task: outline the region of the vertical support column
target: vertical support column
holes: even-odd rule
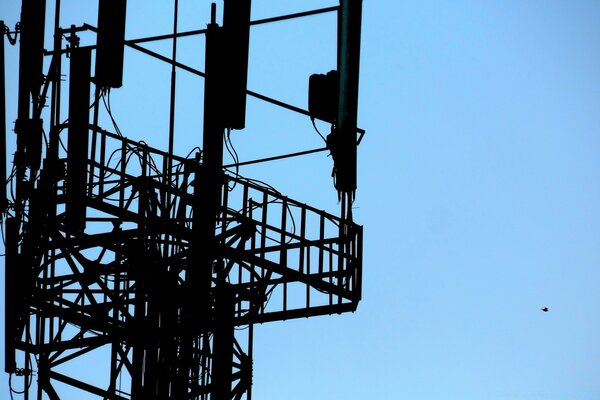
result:
[[[5,59],[4,38],[5,26],[4,21],[0,21],[0,148],[2,149],[0,152],[0,177],[1,181],[0,186],[0,221],[2,220],[3,214],[7,208],[6,173],[6,110],[5,106],[6,102],[5,89]]]
[[[214,346],[213,353],[214,361],[212,373],[213,379],[213,387],[212,400],[231,400],[231,392],[233,361],[234,341],[234,324],[235,302],[234,292],[231,286],[222,279],[217,286],[215,294],[215,313]]]
[[[215,319],[220,318],[227,318],[219,313],[218,318],[213,310],[213,302],[215,294],[212,289],[213,266],[218,257],[215,234],[216,222],[221,207],[223,180],[222,166],[223,162],[223,139],[225,126],[223,112],[223,67],[221,54],[223,41],[223,31],[216,23],[216,4],[211,5],[211,21],[206,32],[206,45],[203,144],[203,163],[196,176],[194,195],[194,219],[193,223],[194,239],[191,244],[192,254],[192,265],[189,266],[187,283],[189,293],[186,297],[187,317],[195,335],[213,330],[215,343],[227,342],[227,339],[215,331]],[[231,396],[231,380],[225,371],[233,353],[233,347],[228,351],[215,349],[213,353],[213,369],[211,374],[212,400],[229,400]],[[195,298],[196,310],[192,321],[192,298]],[[219,345],[219,349],[226,349],[227,345]]]
[[[5,222],[6,243],[5,248],[5,345],[5,373],[14,373],[16,369],[15,344],[17,328],[17,319],[15,295],[15,273],[16,261],[18,250],[18,226],[14,218],[7,218]],[[0,145],[2,150],[0,152],[0,179],[2,179],[0,191],[0,220],[1,220],[8,204],[6,188],[6,146],[5,81],[5,59],[4,38],[5,26],[4,21],[0,21],[0,126]]]
[[[144,277],[145,260],[144,259],[145,250],[144,245],[144,237],[130,241],[128,244],[128,252],[129,272],[135,280],[135,296],[133,304],[134,310],[133,323],[129,328],[130,330],[129,339],[132,349],[131,393],[131,400],[144,400],[143,379],[145,352],[144,348],[145,346],[146,333],[144,328],[146,319],[146,281]],[[140,207],[139,215],[143,218],[143,208]],[[143,193],[140,190],[140,203],[141,205]]]
[[[217,257],[215,242],[215,233],[217,216],[220,211],[223,180],[222,168],[223,162],[223,139],[224,131],[222,107],[223,99],[221,91],[221,64],[219,49],[222,43],[222,30],[215,22],[215,6],[213,3],[211,23],[206,34],[206,51],[204,108],[203,161],[199,176],[196,180],[197,210],[194,210],[194,216],[198,216],[194,228],[199,234],[199,246],[193,246],[198,249],[198,264],[191,267],[198,272],[198,284],[201,285],[203,299],[206,303],[203,309],[206,313],[203,317],[207,327],[209,320],[212,316],[210,312],[212,300],[209,296],[213,264]]]
[[[151,206],[152,190],[145,175],[147,155],[144,151],[142,170],[142,176],[138,177],[135,185],[138,192],[138,228],[140,232],[139,237],[131,241],[129,258],[130,268],[134,274],[135,284],[134,318],[132,335],[133,343],[131,400],[152,400],[157,399],[157,387],[164,383],[164,379],[158,380],[156,375],[157,343],[160,339],[155,305],[153,299],[156,294],[153,290],[152,281],[158,256],[155,252],[155,248],[147,229],[155,223],[156,217]]]
[[[17,286],[16,274],[18,251],[18,224],[15,218],[7,218],[5,222],[6,239],[5,276],[5,372],[10,373],[14,373],[16,369],[15,343],[17,334],[18,309],[22,307],[21,302],[16,300],[19,288]]]
[[[187,399],[190,376],[194,375],[196,370],[194,353],[195,343],[202,339],[202,351],[206,354],[211,352],[210,345],[206,339],[214,327],[212,280],[214,262],[217,258],[215,234],[216,223],[221,204],[223,151],[224,122],[223,124],[222,63],[219,53],[223,33],[216,23],[216,4],[211,5],[211,22],[208,26],[206,37],[205,79],[204,100],[203,155],[202,165],[196,166],[194,181],[192,235],[190,242],[190,262],[187,267],[184,287],[182,311],[182,322],[183,326],[180,349],[179,371],[173,384],[172,399]],[[211,374],[211,382],[213,386],[220,379]]]
[[[177,70],[175,63],[177,60],[177,44],[178,16],[179,2],[176,0],[174,2],[173,28],[172,51],[172,58],[170,86],[169,126],[168,147],[168,155],[170,156],[165,159],[163,167],[164,171],[164,178],[169,185],[172,184],[173,175],[172,174],[172,168],[174,149],[175,123],[176,111],[175,112],[177,76],[176,72]],[[168,193],[163,193],[161,201],[165,204],[165,209],[170,210],[172,205],[171,200],[172,196]],[[169,250],[169,246],[165,246],[164,255],[168,256]],[[169,240],[168,234],[165,240]]]
[[[196,182],[196,190],[198,213],[194,209],[194,215],[198,215],[195,227],[201,244],[198,258],[199,264],[193,267],[199,270],[200,283],[207,296],[210,290],[213,264],[216,257],[214,245],[216,223],[221,194],[221,173],[224,129],[222,123],[222,96],[220,92],[219,61],[215,55],[222,32],[214,21],[209,25],[206,37],[206,69],[204,105],[203,161]],[[202,316],[211,319],[210,304],[203,309],[208,313]],[[204,300],[211,304],[212,300],[205,296]]]
[[[119,362],[119,351],[121,344],[119,339],[116,335],[111,338],[111,351],[110,373],[108,393],[115,396],[118,385],[118,380],[120,373],[117,369]],[[113,300],[114,306],[110,315],[112,322],[115,326],[120,322],[120,314],[123,306],[122,297],[122,290],[121,272],[115,272],[112,287]],[[123,265],[123,246],[119,245],[115,255],[114,261],[116,265]],[[114,226],[113,232],[117,235],[122,232],[121,221]]]

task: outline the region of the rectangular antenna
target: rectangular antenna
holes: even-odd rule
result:
[[[361,20],[362,16],[362,0],[340,0],[340,6],[338,24],[338,60],[339,82],[339,99],[336,135],[337,152],[336,167],[336,188],[342,192],[351,193],[355,191],[356,187],[357,137],[357,121],[360,53]]]
[[[34,169],[38,169],[41,149],[41,123],[39,119],[35,121],[30,119],[30,111],[32,100],[35,107],[39,105],[39,96],[44,79],[43,70],[43,61],[45,18],[45,0],[38,1],[34,0],[23,0],[21,10],[20,33],[19,77],[18,100],[18,117],[15,123],[15,131],[17,135],[17,152],[20,156],[17,161],[18,166],[27,165]]]
[[[43,72],[43,58],[44,42],[45,20],[45,0],[23,0],[22,4],[20,28],[21,34],[21,42],[20,51],[23,53],[21,59],[26,61],[20,73],[25,75],[22,80],[23,84],[27,85],[30,92],[36,97],[40,93],[40,89],[44,79]]]
[[[225,118],[227,127],[234,129],[243,129],[245,125],[247,80],[250,24],[251,0],[224,0],[224,16],[223,27],[225,31],[225,46],[222,50],[224,54],[224,66],[226,71],[224,83],[226,92],[225,96],[227,107]]]
[[[95,81],[96,85],[102,88],[112,87],[113,88],[118,88],[122,86],[124,51],[125,25],[126,17],[126,0],[99,0],[97,43],[95,73]]]
[[[91,49],[79,48],[71,51],[69,90],[69,125],[67,151],[67,166],[65,210],[66,218],[65,223],[68,232],[81,232],[85,229],[86,207],[86,196],[88,141],[90,88]]]

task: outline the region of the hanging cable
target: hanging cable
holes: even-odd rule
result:
[[[225,146],[233,161],[235,168],[234,174],[239,177],[239,157],[235,149],[231,140],[231,129],[227,128],[226,136],[224,134],[224,142]],[[233,184],[230,188],[228,185],[228,191],[232,191],[236,185],[236,181],[233,181]]]
[[[327,141],[325,137],[323,136],[319,130],[316,125],[315,118],[311,117],[311,121],[313,126],[315,130],[325,143],[327,143]]]
[[[123,137],[123,136],[114,117],[112,113],[110,102],[110,88],[109,88],[104,91],[103,91],[101,95],[103,103],[115,129],[115,132],[118,136]]]
[[[17,35],[20,30],[20,23],[16,23],[15,26],[14,31],[13,31],[11,36],[10,28],[6,25],[4,25],[4,32],[3,32],[7,37],[10,44],[14,46],[17,42]]]

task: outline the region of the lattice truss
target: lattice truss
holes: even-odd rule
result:
[[[48,375],[39,377],[39,385],[48,393],[56,391],[52,382],[67,384],[104,397],[130,399],[137,387],[146,387],[152,380],[166,392],[179,378],[190,398],[203,398],[210,392],[215,320],[229,317],[233,326],[244,328],[256,323],[355,310],[360,295],[362,227],[286,197],[271,187],[239,176],[223,175],[224,187],[217,223],[216,259],[210,272],[210,293],[198,293],[190,284],[190,273],[199,265],[194,265],[193,246],[204,246],[195,240],[194,212],[200,187],[202,158],[199,152],[190,158],[170,157],[165,153],[92,126],[90,142],[92,153],[87,164],[86,229],[81,232],[68,232],[65,202],[65,177],[56,182],[57,206],[55,216],[47,215],[43,231],[34,236],[37,244],[22,243],[22,248],[31,248],[35,266],[29,290],[22,290],[26,318],[21,321],[20,338],[22,348],[31,350]],[[251,385],[251,357],[247,354],[251,341],[247,330],[236,330],[232,378],[234,398],[241,398]],[[80,363],[88,357],[96,364],[98,358],[112,365],[110,377],[92,377],[82,368],[80,377],[74,376],[72,362]],[[192,307],[191,314],[206,312],[208,323],[191,332],[185,326],[186,307]],[[207,311],[194,306],[210,298]],[[43,200],[32,197],[30,209],[35,209]],[[137,362],[144,364],[144,372],[132,366]],[[30,214],[29,228],[36,216]]]

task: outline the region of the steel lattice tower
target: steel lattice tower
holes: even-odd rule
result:
[[[6,129],[4,82],[4,41],[20,45],[18,108],[15,125],[16,145],[12,170],[0,196],[6,251],[6,299],[5,372],[24,381],[24,398],[65,399],[68,387],[86,393],[87,398],[120,399],[251,399],[253,324],[354,311],[361,297],[362,227],[352,221],[351,207],[356,187],[356,147],[364,132],[356,127],[361,0],[341,0],[336,6],[257,21],[250,21],[251,0],[224,0],[223,24],[216,23],[216,5],[212,6],[208,28],[189,32],[177,32],[177,12],[172,34],[136,39],[125,38],[126,0],[99,0],[98,22],[60,27],[61,0],[54,1],[53,48],[45,49],[46,0],[23,0],[20,23],[13,31],[1,21],[0,76],[2,160],[2,177],[6,178]],[[342,208],[338,217],[287,197],[267,185],[225,171],[223,163],[224,134],[231,129],[244,129],[246,100],[247,95],[332,124],[326,147],[333,157],[335,182]],[[168,150],[161,150],[123,136],[116,125],[113,131],[100,127],[98,111],[106,93],[123,85],[123,50],[125,46],[204,78],[204,129],[201,149],[184,158],[173,152],[173,100]],[[253,25],[323,13],[338,14],[338,70],[311,77],[308,112],[246,89],[249,32]],[[176,61],[145,49],[140,43],[195,35],[206,37],[205,70],[200,71]],[[106,364],[93,367],[105,375],[97,382],[89,382],[76,368],[87,355],[101,353]],[[96,34],[95,45],[80,45],[79,34]],[[234,328],[247,325],[245,332]]]

